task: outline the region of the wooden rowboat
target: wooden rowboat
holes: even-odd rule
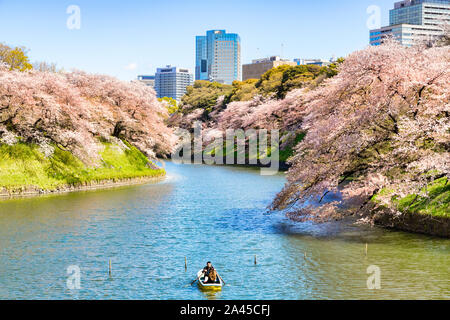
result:
[[[218,274],[218,276],[215,283],[205,283],[205,275],[203,274],[203,270],[200,270],[197,274],[198,279],[199,277],[198,284],[198,285],[201,290],[208,291],[218,291],[222,290],[223,284],[224,284],[220,276]]]

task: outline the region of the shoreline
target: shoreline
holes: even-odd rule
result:
[[[405,214],[398,216],[386,208],[376,208],[368,208],[372,213],[373,221],[376,226],[388,229],[445,238],[450,238],[450,219],[446,218],[435,217],[414,213]],[[60,195],[78,192],[89,191],[104,190],[136,185],[142,185],[153,182],[159,182],[167,179],[167,174],[156,176],[122,179],[110,179],[90,182],[83,185],[69,185],[61,186],[53,190],[47,190],[31,187],[27,187],[22,190],[10,191],[2,187],[0,190],[0,201],[13,199],[28,198],[50,195]],[[260,168],[265,166],[258,164],[254,165],[248,164],[241,165],[235,164],[229,166],[237,167]],[[280,171],[285,171],[280,168]]]
[[[450,218],[443,217],[439,217],[417,213],[405,213],[399,216],[387,208],[370,208],[372,214],[374,225],[388,229],[432,236],[450,239]]]
[[[368,210],[370,210],[374,224],[379,227],[391,230],[401,231],[416,234],[420,234],[450,239],[450,218],[438,217],[416,213],[407,213],[399,217],[385,208],[379,208],[375,209],[373,206]],[[248,168],[259,168],[270,167],[261,164],[258,160],[258,164],[214,164],[214,166],[224,166]],[[290,165],[285,162],[280,161],[279,164],[280,165],[279,170],[281,172],[289,171]],[[203,160],[202,165],[208,165]]]
[[[46,190],[30,187],[25,188],[24,190],[16,191],[9,191],[4,188],[0,188],[0,201],[4,200],[22,198],[28,198],[49,195],[69,194],[70,193],[86,191],[91,191],[109,189],[120,187],[138,185],[143,185],[152,182],[160,182],[167,178],[165,174],[160,176],[145,177],[122,179],[112,179],[97,181],[93,181],[79,186],[69,185],[61,186],[53,190]]]

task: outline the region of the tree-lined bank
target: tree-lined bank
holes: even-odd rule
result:
[[[366,223],[379,223],[408,230],[446,236],[450,234],[447,221],[450,217],[450,105],[450,47],[446,41],[406,48],[393,41],[378,47],[371,47],[350,54],[329,77],[298,78],[304,80],[298,89],[283,91],[288,67],[277,76],[277,69],[273,69],[256,82],[233,84],[234,89],[212,84],[197,83],[188,92],[178,113],[171,117],[171,125],[187,128],[195,121],[202,121],[205,135],[213,138],[204,140],[205,145],[211,144],[216,136],[225,136],[226,129],[275,129],[281,131],[280,145],[292,151],[287,184],[274,201],[272,208],[285,211],[290,218],[300,221],[311,220],[319,222],[353,216]],[[424,219],[437,228],[419,227],[417,222],[410,226],[405,222],[412,214]],[[253,86],[241,100],[236,93],[244,86]],[[332,193],[342,195],[341,201],[323,201]],[[216,88],[221,88],[223,95],[212,105],[213,97],[220,94]],[[273,88],[270,94],[262,92],[260,87]],[[436,232],[431,229],[445,230]]]
[[[450,191],[448,181],[450,173],[450,118],[449,89],[450,77],[449,44],[444,42],[405,48],[393,42],[355,52],[337,64],[322,69],[316,66],[280,67],[270,70],[259,79],[233,83],[229,86],[201,81],[190,87],[179,108],[167,100],[158,101],[153,90],[136,82],[126,83],[108,76],[91,75],[78,71],[68,73],[30,70],[26,59],[15,66],[4,64],[0,65],[0,138],[2,157],[0,167],[0,186],[6,190],[23,190],[29,188],[49,190],[66,185],[81,185],[104,180],[117,180],[162,175],[162,171],[155,167],[149,159],[168,156],[177,142],[173,130],[177,128],[192,130],[195,122],[201,121],[205,149],[218,135],[224,137],[226,130],[276,130],[280,132],[279,148],[283,161],[288,160],[291,166],[287,176],[287,184],[274,200],[271,208],[284,211],[292,220],[321,222],[353,216],[366,223],[389,221],[386,225],[410,230],[444,235],[441,233],[404,225],[413,214],[440,223],[449,218]],[[341,200],[325,201],[330,194],[340,194]],[[258,150],[258,156],[270,154],[271,150]]]
[[[2,194],[16,194],[38,192],[52,192],[74,188],[101,186],[102,182],[113,181],[122,183],[126,180],[163,176],[165,171],[156,167],[152,161],[158,157],[165,157],[170,154],[176,139],[171,130],[163,123],[168,116],[167,110],[156,98],[154,91],[138,83],[123,82],[109,76],[93,75],[78,71],[70,72],[57,72],[30,70],[1,63],[0,69],[0,187]]]

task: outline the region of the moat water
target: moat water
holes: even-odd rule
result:
[[[335,222],[320,225],[290,222],[280,213],[268,214],[266,208],[285,183],[285,175],[261,176],[258,169],[196,165],[177,165],[166,162],[167,180],[158,183],[112,189],[33,198],[0,201],[0,299],[298,299],[450,299],[450,240]],[[189,284],[207,260],[211,260],[227,284],[220,293],[206,294]],[[368,266],[377,266],[380,271],[380,290],[368,290]],[[80,271],[80,289],[70,290],[67,284],[69,266],[77,266]],[[108,261],[112,261],[112,278],[108,273]],[[185,268],[185,256],[187,260],[187,272]]]

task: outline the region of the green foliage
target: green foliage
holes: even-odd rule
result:
[[[339,64],[340,65],[346,60],[343,58],[338,58],[337,61],[322,69],[321,73],[326,75],[326,77],[330,78],[336,76],[338,73]]]
[[[95,181],[114,179],[124,179],[151,176],[159,176],[164,175],[164,170],[155,170],[150,168],[149,165],[151,164],[147,157],[143,154],[135,147],[125,142],[129,149],[121,150],[118,146],[108,143],[104,143],[105,148],[103,152],[100,153],[104,164],[99,168],[91,169],[90,168],[88,178]]]
[[[260,93],[267,96],[272,94],[277,93],[283,82],[283,73],[294,67],[286,65],[281,66],[277,67],[269,70],[261,76],[260,80],[256,84],[256,88],[258,88]]]
[[[291,136],[288,140],[281,138],[280,144],[279,155],[279,162],[287,162],[289,158],[294,155],[295,147],[303,140],[306,135],[304,132],[300,132],[295,135]],[[249,149],[247,140],[245,151],[245,158],[247,162],[250,160],[261,160],[265,157],[260,156],[264,155],[269,158],[272,154],[278,147],[274,146],[265,150],[259,150],[259,144],[257,144],[257,151],[255,155],[251,156],[248,154]],[[239,149],[236,143],[229,148],[226,146],[223,147],[222,152],[223,156],[225,157],[232,154],[234,155],[234,159],[238,159],[238,151]],[[209,146],[210,148],[205,149],[206,154],[214,155],[216,151],[213,146]],[[266,145],[270,146],[272,145],[269,137]]]
[[[428,197],[412,194],[400,199],[392,199],[398,210],[405,213],[416,213],[440,217],[446,217],[450,218],[450,184],[447,178],[443,177],[434,181],[421,191],[428,194]],[[384,196],[391,194],[393,190],[382,189],[372,199],[373,202],[380,202],[377,199],[377,195]]]
[[[292,141],[286,144],[285,148],[280,150],[279,153],[279,157],[280,161],[284,162],[288,161],[288,159],[294,155],[295,147],[303,140],[306,135],[306,133],[302,132],[298,133]]]
[[[202,80],[196,81],[193,86],[187,87],[187,91],[182,99],[183,113],[188,113],[195,109],[201,108],[209,112],[217,102],[218,97],[225,96],[224,104],[227,104],[234,101],[248,101],[259,94],[265,96],[273,96],[278,99],[283,99],[289,91],[298,88],[302,88],[309,85],[313,85],[317,86],[323,79],[335,76],[338,72],[338,65],[344,61],[341,57],[337,62],[326,67],[322,67],[315,65],[304,65],[296,66],[282,65],[272,69],[263,74],[259,80],[255,79],[251,79],[244,81],[234,81],[232,85],[226,85],[215,82],[211,82]]]
[[[233,87],[230,85],[221,84],[216,82],[212,82],[201,80],[195,82],[193,86],[188,86],[186,89],[186,93],[182,99],[182,105],[192,107],[188,109],[194,109],[201,108],[210,111],[213,106],[217,103],[217,99],[221,96],[225,96],[229,95],[232,91]]]
[[[277,97],[280,99],[284,98],[288,91],[298,88],[301,88],[313,81],[318,75],[322,73],[323,68],[319,66],[315,65],[301,65],[299,66],[292,67],[283,72],[282,81],[276,92]]]
[[[258,89],[256,87],[256,83],[259,81],[256,79],[248,79],[250,80],[242,81],[234,81],[232,85],[233,88],[231,93],[227,98],[227,102],[240,101],[248,101],[252,99],[255,95],[259,93]]]
[[[26,49],[18,47],[14,48],[10,48],[8,45],[0,44],[0,61],[5,63],[10,66],[10,70],[26,71],[32,69],[32,65],[30,63],[29,59],[26,54]]]
[[[299,88],[302,88],[312,83],[318,77],[322,75],[332,76],[333,72],[329,71],[329,67],[322,67],[315,65],[303,65],[295,66],[283,65],[267,71],[256,84],[260,94],[267,96],[273,95],[279,99],[283,99],[289,91]]]
[[[178,112],[179,108],[178,104],[176,100],[170,97],[162,97],[164,98],[159,98],[158,100],[166,105],[167,108],[170,115],[174,114],[174,113]]]
[[[423,214],[428,214],[434,216],[446,217],[450,218],[450,185],[447,178],[445,177],[435,181],[422,191],[428,194],[429,198],[427,198],[415,195],[409,195],[397,201],[398,209],[403,212],[413,212]]]
[[[125,142],[129,149],[123,150],[118,146],[108,143],[103,143],[105,149],[101,152],[102,164],[97,167],[88,167],[69,152],[56,147],[53,155],[49,158],[45,158],[36,145],[31,144],[19,143],[12,146],[0,144],[0,186],[14,192],[26,188],[33,188],[48,190],[52,190],[69,185],[77,186],[104,180],[117,180],[133,178],[160,176],[164,175],[166,171],[152,169],[149,165],[150,163],[146,156],[137,149]]]

